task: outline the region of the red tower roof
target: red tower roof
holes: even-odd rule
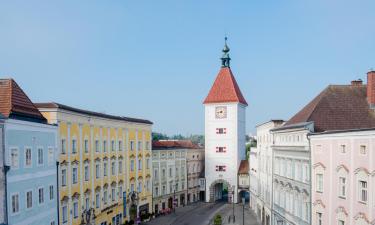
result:
[[[230,68],[231,67],[222,67],[219,72],[213,85],[209,93],[203,103],[203,104],[214,103],[237,102],[241,103],[247,106],[248,105],[240,90],[240,89],[236,81]]]

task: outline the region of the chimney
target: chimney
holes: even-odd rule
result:
[[[351,81],[351,85],[354,86],[361,86],[363,83],[364,82],[360,79],[356,80]]]
[[[371,108],[375,109],[375,71],[371,71],[367,73],[367,99],[369,104]]]

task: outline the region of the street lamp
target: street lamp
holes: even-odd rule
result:
[[[234,197],[235,191],[235,187],[233,184],[232,189],[232,202],[233,210],[232,215],[233,219],[233,223],[235,223],[234,207]]]
[[[243,210],[243,225],[244,225],[245,218],[244,214],[245,202],[245,197],[242,198]]]

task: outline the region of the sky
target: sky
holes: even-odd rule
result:
[[[227,1],[223,0],[159,1],[18,1],[0,1],[0,77],[13,77],[34,102],[56,102],[79,108],[118,115],[148,119],[154,122],[153,130],[157,132],[188,135],[204,133],[204,108],[202,104],[220,68],[220,61],[225,35],[227,35],[231,58],[231,68],[248,103],[246,127],[248,133],[255,133],[255,126],[271,119],[289,119],[329,84],[349,84],[351,80],[360,78],[366,82],[366,73],[375,66],[375,1],[370,0],[352,1],[341,0],[271,1]]]

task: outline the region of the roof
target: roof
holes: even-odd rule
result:
[[[314,122],[314,132],[320,132],[332,130],[339,130],[358,129],[375,127],[375,112],[370,107],[367,100],[366,85],[330,85],[325,89],[301,110],[288,121],[285,124],[285,126],[306,122]]]
[[[162,140],[158,141],[153,141],[152,145],[152,149],[154,150],[169,149],[200,149],[200,147],[192,142],[191,140]]]
[[[219,72],[214,83],[209,92],[209,93],[203,103],[205,104],[210,103],[238,102],[241,103],[247,106],[248,105],[240,90],[240,89],[230,68],[231,67],[222,67]]]
[[[142,119],[126,117],[111,115],[85,110],[72,107],[58,103],[52,102],[48,103],[38,103],[34,104],[40,109],[60,109],[78,113],[85,114],[91,116],[93,116],[105,118],[109,119],[120,120],[128,122],[140,123],[149,124],[153,124],[151,121]]]
[[[265,124],[270,123],[272,122],[278,124],[286,122],[282,119],[272,119],[266,122],[261,123],[255,126],[258,127],[259,127]]]
[[[249,172],[249,161],[247,160],[241,160],[241,162],[238,170],[238,174],[248,174]]]
[[[29,121],[46,123],[46,120],[29,98],[19,86],[13,79],[0,79],[0,112],[4,117],[9,118],[15,118]]]

